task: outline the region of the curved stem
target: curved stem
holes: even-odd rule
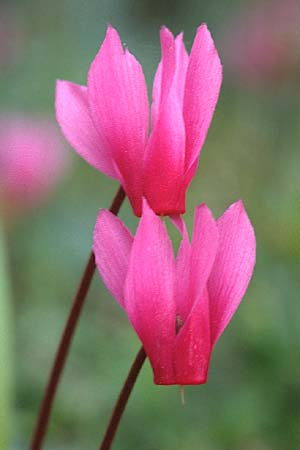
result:
[[[114,438],[120,421],[135,383],[138,375],[141,369],[146,358],[146,354],[143,347],[141,347],[132,365],[122,389],[120,393],[112,414],[107,428],[102,442],[99,450],[109,450]]]
[[[55,357],[47,385],[45,390],[38,417],[32,438],[30,450],[40,450],[43,444],[56,392],[67,358],[72,340],[90,285],[96,268],[94,254],[91,252],[80,283],[79,287],[75,296],[73,302]],[[111,205],[110,210],[113,214],[117,215],[124,200],[126,195],[122,187],[120,187]]]

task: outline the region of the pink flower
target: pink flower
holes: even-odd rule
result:
[[[58,81],[56,93],[56,111],[57,119],[67,140],[86,161],[100,171],[118,180],[123,185],[136,215],[141,216],[143,195],[156,214],[180,214],[185,212],[185,192],[193,177],[197,167],[200,153],[211,121],[218,97],[222,78],[222,70],[219,58],[210,34],[205,24],[199,26],[189,57],[184,46],[182,33],[175,38],[167,28],[162,27],[160,35],[162,51],[162,58],[155,75],[153,90],[153,100],[151,110],[151,132],[148,138],[148,119],[149,111],[146,85],[141,66],[135,58],[127,49],[124,51],[117,31],[109,25],[105,39],[89,70],[87,88],[67,81]]]
[[[2,117],[0,121],[0,208],[5,215],[11,215],[33,206],[40,202],[49,192],[54,187],[66,166],[67,155],[60,139],[59,134],[54,125],[48,121],[43,119],[31,119],[18,117],[8,118]]]
[[[255,237],[253,229],[241,201],[230,206],[226,212],[215,222],[207,205],[197,206],[192,240],[190,244],[183,219],[176,218],[172,219],[182,234],[182,240],[176,259],[173,253],[172,246],[163,223],[145,203],[141,220],[134,238],[118,218],[103,209],[100,213],[95,227],[94,240],[94,250],[98,269],[105,284],[117,301],[125,310],[149,357],[154,373],[155,384],[200,384],[206,382],[211,352],[214,345],[228,324],[242,299],[252,274],[255,262]]]

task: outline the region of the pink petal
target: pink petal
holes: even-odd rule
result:
[[[161,107],[159,118],[149,140],[144,166],[144,194],[151,208],[158,214],[168,215],[171,214],[182,214],[185,210],[185,192],[183,188],[184,164],[185,140],[185,133],[182,113],[175,90],[172,88],[167,99]]]
[[[186,77],[187,69],[189,61],[189,57],[183,42],[183,33],[180,33],[176,38],[175,42],[176,48],[176,67],[175,78],[176,88],[179,100],[181,105],[183,105]]]
[[[142,342],[154,370],[155,382],[159,384],[169,383],[173,378],[172,353],[175,336],[175,304],[174,300],[175,264],[171,241],[169,239],[165,228],[160,218],[156,216],[144,201],[143,214],[136,234],[132,248],[128,273],[125,288],[125,308],[131,322]]]
[[[218,54],[211,36],[205,24],[203,24],[198,28],[191,52],[186,77],[183,113],[186,130],[186,158],[185,165],[187,171],[198,158],[208,130],[212,118],[219,94],[222,78],[222,69]]]
[[[209,310],[209,302],[206,284],[215,259],[218,243],[218,229],[215,220],[206,205],[199,205],[196,210],[192,242],[191,247],[184,235],[177,258],[177,290],[176,294],[177,310],[182,327],[176,339],[175,355],[176,379],[176,384],[197,384],[206,382],[211,349]]]
[[[218,247],[218,243],[219,233],[217,225],[208,207],[204,203],[196,208],[194,225],[191,248],[191,282],[190,297],[191,301],[195,301],[197,297],[201,296],[206,284],[215,260]]]
[[[206,382],[211,350],[210,326],[209,319],[209,302],[206,288],[193,306],[191,313],[179,332],[176,338],[175,351],[175,363],[176,377],[175,375],[176,384],[186,385],[187,384],[201,384]]]
[[[176,306],[177,315],[179,315],[181,320],[186,319],[187,316],[191,308],[190,292],[191,274],[191,248],[187,233],[184,227],[183,236],[178,252],[176,260]]]
[[[195,214],[195,221],[191,246],[186,236],[184,236],[177,257],[177,266],[178,270],[177,275],[178,284],[176,296],[177,310],[184,323],[192,312],[193,304],[202,296],[212,267],[215,259],[218,243],[218,231],[216,223],[210,211],[207,206],[203,204],[197,207]]]
[[[94,241],[93,248],[97,267],[105,285],[122,307],[124,306],[124,298],[123,294],[126,276],[129,264],[129,260],[133,239],[129,231],[115,215],[105,210],[101,210],[97,219],[94,232]]]
[[[161,105],[168,95],[174,76],[176,65],[176,53],[174,37],[172,33],[165,27],[162,27],[160,32],[161,48],[161,54],[162,52],[161,60],[158,66],[154,79],[152,94],[151,120],[152,124],[152,129],[154,128],[157,122]]]
[[[98,131],[105,141],[124,181],[124,187],[136,214],[141,214],[142,196],[142,169],[144,152],[148,129],[148,108],[147,89],[141,66],[128,50],[124,52],[117,31],[109,26],[103,43],[90,68],[88,79],[88,92],[93,121]]]
[[[162,72],[163,68],[162,63],[163,65],[162,60],[158,65],[154,78],[152,93],[151,117],[151,125],[153,129],[156,126],[159,115],[159,113],[161,102],[161,94]]]
[[[88,104],[87,89],[86,87],[71,82],[58,80],[56,84],[56,99],[55,103],[57,120],[61,128],[64,135],[72,147],[90,164],[100,171],[111,177],[118,179],[118,175],[115,169],[108,149],[105,143],[95,128],[91,118]]]
[[[188,55],[182,40],[183,36],[183,33],[177,36],[175,40],[171,32],[165,27],[163,27],[160,34],[161,36],[162,58],[159,64],[155,75],[152,95],[153,99],[152,108],[152,128],[154,128],[157,122],[159,116],[159,112],[162,102],[167,98],[171,85],[175,83],[175,88],[177,92],[179,102],[182,106],[186,73],[188,62]]]
[[[228,324],[242,299],[252,275],[255,262],[256,247],[254,230],[250,222],[242,202],[238,201],[229,207],[222,216],[218,219],[217,223],[219,231],[219,244],[217,256],[208,282],[208,289],[210,300],[211,325],[212,341],[214,344]]]

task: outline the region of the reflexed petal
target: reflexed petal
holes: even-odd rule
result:
[[[218,339],[231,319],[238,306],[242,299],[252,275],[255,262],[255,238],[254,231],[243,205],[240,200],[229,207],[222,216],[218,219],[217,223],[219,231],[219,245],[217,254],[211,274],[208,283],[208,289],[210,300],[211,330],[213,344]]]
[[[172,34],[167,28],[162,27],[161,33],[162,59],[158,66],[154,79],[152,97],[153,95],[152,112],[152,128],[154,128],[157,122],[162,101],[166,99],[172,84],[174,84],[174,86],[180,106],[182,107],[184,91],[186,72],[188,64],[188,56],[183,41],[183,33],[180,33],[175,40]],[[163,91],[163,99],[161,94]]]
[[[142,342],[153,367],[155,382],[159,384],[170,383],[173,378],[172,353],[175,336],[175,305],[174,298],[175,264],[172,246],[163,223],[144,202],[143,214],[139,224],[132,248],[128,273],[125,288],[125,308],[131,322]]]
[[[155,127],[158,119],[160,106],[161,85],[162,77],[162,62],[160,62],[157,68],[154,79],[152,93],[151,117],[151,125],[152,129]]]
[[[215,260],[218,246],[218,240],[219,234],[216,222],[209,209],[204,203],[196,208],[194,226],[191,247],[191,276],[190,301],[193,302],[200,296],[201,296],[206,284]]]
[[[106,145],[104,141],[96,130],[91,118],[88,104],[87,87],[66,81],[58,80],[56,86],[56,99],[55,103],[57,120],[61,128],[64,135],[72,147],[90,164],[100,171],[111,177],[118,179],[118,176],[114,168],[113,163]]]
[[[144,194],[151,208],[158,214],[182,214],[185,210],[183,184],[185,141],[185,133],[182,112],[176,95],[170,92],[168,99],[165,101],[161,109],[158,121],[150,137],[148,146],[146,152],[146,157],[144,167]]]
[[[174,76],[176,67],[176,50],[174,36],[166,27],[162,27],[160,32],[161,48],[162,56],[155,75],[153,84],[152,99],[153,99],[151,111],[152,115],[151,122],[152,120],[152,129],[154,128],[157,122],[161,105],[166,99],[169,93]]]
[[[131,202],[136,214],[141,214],[142,190],[142,168],[144,151],[147,137],[148,123],[148,104],[146,84],[141,66],[128,50],[124,52],[117,31],[109,26],[103,43],[91,66],[88,77],[88,92],[93,121],[97,129],[106,142],[108,147],[124,181],[124,188]]]
[[[178,307],[178,312],[184,323],[192,310],[193,305],[202,295],[215,259],[218,243],[218,231],[216,223],[210,211],[207,206],[203,204],[197,207],[195,215],[195,221],[191,246],[186,236],[184,236],[180,246],[177,258],[177,291],[176,300]]]
[[[121,306],[124,306],[124,290],[125,280],[129,264],[129,260],[133,239],[129,231],[117,217],[108,211],[101,210],[97,219],[94,232],[94,241],[93,248],[95,256],[97,268],[106,286]]]
[[[183,42],[183,33],[180,33],[176,38],[175,42],[176,48],[176,67],[175,78],[176,88],[180,104],[183,105],[185,86],[186,76],[189,59],[189,57]]]
[[[186,230],[184,228],[183,236],[178,252],[176,260],[176,297],[175,295],[176,303],[176,312],[182,320],[186,318],[190,310],[191,301],[190,299],[191,267],[191,248]]]
[[[179,332],[176,338],[175,350],[176,384],[201,384],[206,382],[211,350],[210,328],[209,319],[209,302],[206,288],[193,306],[191,313]]]
[[[198,157],[206,136],[211,121],[217,101],[222,79],[222,69],[218,54],[211,36],[205,23],[198,28],[191,52],[186,77],[183,114],[186,128],[186,157],[185,166],[187,171],[190,168]]]

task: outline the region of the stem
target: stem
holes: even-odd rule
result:
[[[81,280],[79,287],[75,296],[73,302],[54,360],[47,386],[46,386],[38,417],[32,438],[30,450],[40,450],[43,444],[55,396],[58,386],[66,361],[74,334],[87,294],[96,268],[94,254],[91,252],[83,274]],[[126,195],[122,187],[120,187],[111,205],[110,210],[113,214],[117,215],[125,198]]]
[[[143,347],[141,347],[132,365],[122,389],[120,393],[112,414],[107,428],[102,442],[99,450],[109,450],[115,436],[119,423],[121,419],[126,406],[130,395],[136,381],[138,375],[141,369],[146,358],[146,354]]]

